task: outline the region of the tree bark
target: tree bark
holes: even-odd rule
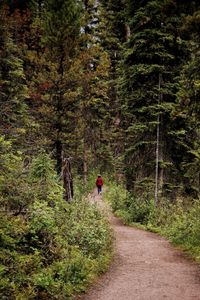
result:
[[[160,113],[158,113],[157,120],[157,130],[156,147],[156,159],[155,176],[155,205],[159,204],[158,203],[158,194],[160,194],[160,182],[159,169],[160,149]],[[159,73],[158,91],[158,104],[160,104],[162,99],[161,86],[162,78],[162,74]],[[162,177],[163,179],[163,174]]]
[[[59,140],[56,140],[55,144],[56,158],[56,166],[57,174],[60,176],[62,169],[62,147],[63,149],[62,144],[63,143]]]
[[[84,150],[83,157],[83,166],[84,178],[84,182],[86,185],[87,181],[87,171],[88,173],[87,166],[87,152],[85,143],[84,142],[84,147],[83,152]]]
[[[73,182],[71,170],[71,165],[70,160],[69,158],[65,158],[63,161],[62,168],[62,175],[64,191],[64,199],[69,202],[72,201],[73,195]]]

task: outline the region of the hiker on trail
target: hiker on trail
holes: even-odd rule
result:
[[[101,194],[102,190],[103,183],[103,179],[102,179],[101,175],[98,175],[97,180],[96,178],[96,183],[98,194]]]

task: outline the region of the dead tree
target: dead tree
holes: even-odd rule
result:
[[[71,167],[70,158],[64,158],[62,164],[62,175],[64,191],[64,198],[65,200],[70,202],[72,200],[73,196],[73,182],[72,178]]]

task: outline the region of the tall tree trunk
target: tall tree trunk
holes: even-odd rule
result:
[[[73,182],[71,170],[71,165],[70,160],[69,158],[65,158],[63,161],[62,166],[62,175],[64,191],[64,199],[67,201],[71,201],[73,197]]]
[[[63,79],[64,71],[63,67],[64,59],[64,50],[63,45],[60,45],[60,62],[58,70],[58,74],[59,73],[61,77],[60,82],[60,91],[58,91],[58,95],[56,97],[57,103],[56,101],[57,120],[56,128],[57,132],[57,139],[55,143],[56,151],[57,171],[57,172],[60,176],[62,169],[62,160],[63,146],[61,138],[61,134],[63,129],[62,126],[63,105],[63,95],[61,91],[61,87],[63,86]]]
[[[128,24],[125,24],[126,34],[126,41],[128,42],[131,34],[130,27]]]
[[[164,144],[163,133],[163,119],[161,115],[160,118],[160,127],[159,134],[160,132],[159,143],[159,166],[158,183],[158,197],[160,197],[162,196],[164,180],[164,169],[162,164],[164,160],[163,146],[164,148],[163,142]],[[160,103],[162,103],[163,95],[161,92]],[[162,82],[161,83],[162,85]]]
[[[61,140],[57,139],[55,143],[55,147],[56,155],[55,153],[56,161],[56,169],[59,176],[61,174],[62,166],[62,151],[63,149]]]
[[[57,133],[57,137],[55,143],[55,149],[56,167],[58,175],[62,174],[61,173],[62,167],[62,157],[63,147],[61,138],[62,128],[61,120],[62,112],[62,96],[60,95],[56,97],[57,102],[56,106],[57,114],[57,122],[55,126],[56,128]]]
[[[160,113],[158,113],[157,120],[157,130],[156,147],[156,159],[155,176],[155,205],[159,204],[158,203],[158,195],[160,191],[160,183],[159,168],[160,152],[159,154],[160,146]],[[161,90],[161,86],[162,76],[159,72],[158,87],[158,104],[162,103],[161,102],[162,95]]]
[[[87,164],[87,151],[85,142],[84,142],[83,157],[83,166],[84,178],[84,182],[86,185],[87,181],[87,175],[88,171]]]

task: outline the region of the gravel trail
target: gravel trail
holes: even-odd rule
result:
[[[164,299],[175,300],[200,300],[200,267],[191,260],[186,257],[183,252],[176,249],[167,241],[158,235],[148,232],[123,225],[123,224],[109,212],[109,219],[114,231],[115,239],[115,254],[114,259],[107,273],[100,278],[87,293],[79,298],[81,300],[160,300]],[[110,211],[102,201],[101,196],[91,195],[91,200],[97,203],[104,211]]]

